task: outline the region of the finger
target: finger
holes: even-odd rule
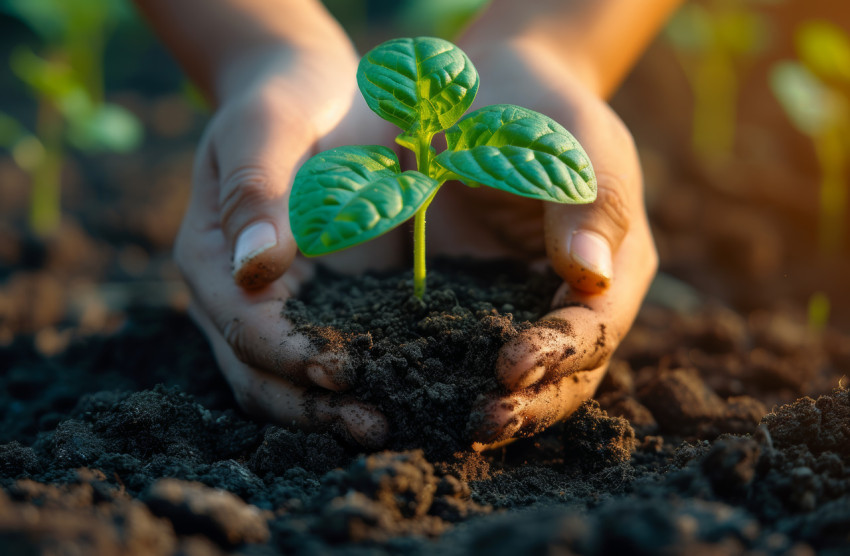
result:
[[[300,384],[314,384],[328,389],[339,390],[347,388],[350,382],[350,372],[346,350],[341,341],[328,341],[319,337],[312,339],[294,332],[292,324],[283,317],[284,301],[297,293],[300,284],[311,277],[311,267],[298,258],[283,277],[258,290],[245,290],[235,283],[231,276],[227,246],[217,215],[212,210],[215,204],[208,196],[209,188],[196,186],[175,244],[175,258],[197,303],[198,309],[221,337],[225,338],[234,354],[242,362]],[[203,172],[196,172],[197,179],[204,179]]]
[[[629,279],[614,280],[603,294],[589,294],[564,283],[556,294],[553,304],[556,308],[544,317],[539,324],[523,332],[503,347],[497,360],[496,373],[500,381],[508,390],[515,391],[539,383],[558,379],[576,372],[601,366],[609,357],[631,326],[657,267],[658,260],[645,215],[640,211],[614,257],[614,270]]]
[[[314,131],[301,113],[266,95],[251,99],[250,103],[228,107],[211,140],[213,187],[217,187],[217,201],[221,227],[232,259],[233,278],[243,289],[260,289],[281,276],[291,264],[296,252],[296,246],[290,230],[288,210],[288,194],[296,170],[309,153],[315,141]]]
[[[588,371],[584,371],[550,382],[533,386],[525,390],[503,397],[481,399],[472,414],[476,417],[470,421],[473,441],[473,450],[480,451],[491,448],[518,437],[527,437],[535,435],[572,414],[584,401],[592,396],[604,375],[607,366],[606,362],[602,367]]]
[[[598,312],[582,307],[577,307],[569,313],[569,321],[551,314],[522,332],[502,347],[496,365],[497,377],[509,391],[522,390],[545,379],[560,378],[584,370],[599,367],[610,354],[606,328],[600,320]]]
[[[283,425],[296,427],[308,430],[341,430],[359,444],[370,449],[381,448],[388,436],[388,425],[384,416],[373,407],[346,396],[317,389],[298,386],[280,377],[271,375],[253,368],[238,359],[210,320],[196,308],[192,312],[193,318],[205,333],[211,344],[215,357],[239,404],[246,412],[256,417]]]
[[[631,137],[621,122],[605,112],[591,133],[576,132],[595,168],[597,181],[597,198],[593,203],[581,205],[546,204],[544,222],[547,253],[554,269],[572,288],[590,293],[599,293],[609,288],[614,275],[614,258],[633,222],[635,213],[642,210],[642,186],[639,167]],[[606,130],[603,126],[610,126],[612,130]]]

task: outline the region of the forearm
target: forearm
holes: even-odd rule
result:
[[[669,16],[683,0],[537,0],[525,2],[514,0],[494,0],[481,17],[473,23],[464,35],[464,42],[484,44],[509,41],[530,42],[549,51],[568,64],[602,97],[610,96]]]
[[[218,103],[239,88],[244,88],[257,72],[257,67],[270,58],[283,65],[297,65],[299,57],[306,52],[313,56],[320,56],[326,52],[329,58],[340,54],[355,56],[345,33],[317,0],[135,0],[136,4],[166,45],[193,80],[214,102]]]

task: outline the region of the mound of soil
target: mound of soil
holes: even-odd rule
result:
[[[550,310],[551,299],[560,282],[555,273],[536,273],[513,261],[476,262],[457,260],[437,260],[429,269],[428,288],[422,300],[412,295],[412,275],[410,271],[348,277],[322,270],[298,298],[288,301],[283,315],[296,324],[295,332],[308,335],[318,351],[339,349],[348,355],[354,396],[377,407],[392,421],[388,447],[396,450],[423,449],[428,456],[442,457],[471,446],[468,427],[473,406],[479,395],[500,390],[494,371],[500,348],[520,332],[534,326],[534,322]]]

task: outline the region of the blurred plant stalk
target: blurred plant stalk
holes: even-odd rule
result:
[[[29,170],[31,182],[31,195],[28,221],[32,231],[39,236],[48,236],[56,229],[61,221],[61,177],[64,158],[64,124],[60,113],[48,102],[40,99],[36,127],[36,136],[41,144],[41,157],[25,167]]]
[[[35,45],[21,44],[14,48],[9,60],[12,71],[26,86],[35,103],[33,131],[13,115],[0,113],[0,145],[10,150],[15,161],[30,177],[31,184],[29,226],[34,234],[43,237],[55,232],[61,222],[61,177],[68,146],[87,153],[110,151],[125,152],[136,148],[142,140],[142,126],[136,118],[124,108],[104,101],[104,82],[103,59],[106,41],[118,23],[132,14],[122,0],[0,0],[0,12],[13,16],[29,28],[37,40]]]
[[[768,43],[768,23],[763,15],[748,6],[758,0],[708,0],[700,3],[694,1],[684,4],[673,17],[665,30],[666,37],[673,46],[693,93],[694,105],[692,128],[692,147],[699,157],[711,163],[728,161],[735,145],[740,77],[759,54],[765,50]]]
[[[780,61],[771,70],[771,88],[796,129],[811,138],[820,169],[818,235],[819,249],[822,255],[829,257],[841,254],[845,242],[847,219],[846,209],[848,201],[848,157],[850,153],[850,36],[838,26],[828,21],[813,20],[802,23],[795,32],[795,43],[798,59]]]

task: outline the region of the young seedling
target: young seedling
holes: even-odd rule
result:
[[[821,254],[828,256],[840,253],[846,233],[846,218],[845,211],[848,195],[848,155],[850,148],[850,37],[845,31],[831,22],[815,20],[803,23],[794,34],[799,61],[786,60],[778,62],[771,70],[771,86],[775,95],[786,112],[792,124],[801,132],[811,138],[821,170],[819,229],[819,241]]]
[[[524,197],[558,203],[590,203],[596,198],[596,178],[587,154],[572,135],[552,119],[528,109],[511,105],[490,105],[463,116],[472,104],[479,86],[478,74],[469,59],[457,46],[439,38],[419,37],[389,40],[375,48],[361,60],[357,73],[358,85],[370,109],[402,130],[395,142],[415,153],[418,170],[402,171],[396,153],[384,146],[345,146],[320,153],[307,161],[296,174],[289,202],[291,226],[298,247],[307,257],[317,256],[347,248],[378,237],[414,217],[414,294],[421,299],[425,291],[425,212],[441,186],[448,180],[459,180],[472,188],[483,185]],[[434,135],[444,132],[448,149],[438,154],[431,145]]]
[[[9,58],[9,67],[25,86],[36,105],[34,118],[34,131],[30,132],[26,124],[6,113],[0,113],[0,147],[11,151],[14,161],[30,176],[31,196],[29,211],[29,226],[36,235],[46,236],[56,232],[60,222],[61,171],[68,146],[90,153],[105,151],[126,152],[135,148],[141,143],[143,128],[134,115],[122,107],[104,101],[103,62],[107,39],[117,25],[129,19],[127,8],[111,0],[0,0],[0,13],[14,17],[28,27],[38,41],[36,51],[24,43],[15,47]]]
[[[685,4],[675,13],[666,29],[665,35],[671,44],[693,92],[694,104],[691,141],[694,151],[702,158],[711,162],[722,162],[730,158],[735,143],[738,95],[741,79],[758,55],[766,49],[770,34],[768,19],[752,7],[767,0],[711,0],[702,3],[690,2]]]

